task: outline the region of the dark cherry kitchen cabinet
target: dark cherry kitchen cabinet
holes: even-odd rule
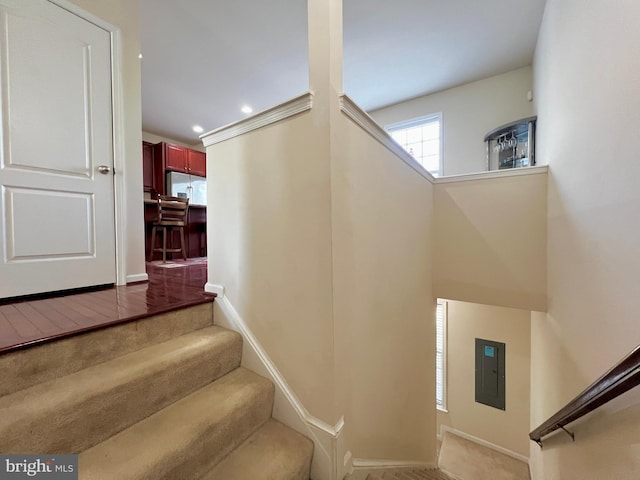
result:
[[[174,145],[165,143],[164,145],[165,151],[165,170],[176,171],[188,173],[188,149],[184,147]]]
[[[202,152],[194,150],[189,149],[187,152],[187,163],[188,173],[204,177],[206,177],[206,154]]]
[[[143,164],[143,183],[144,191],[154,193],[156,190],[154,176],[153,148],[153,144],[146,142],[142,142]]]
[[[156,182],[161,177],[164,184],[164,173],[167,171],[173,171],[201,176],[206,176],[206,156],[204,153],[184,147],[164,142],[153,145],[155,168],[161,171],[160,175],[156,174]]]
[[[187,247],[187,255],[189,258],[206,256],[206,245],[207,241],[206,234],[206,224],[207,220],[206,215],[206,207],[194,206],[190,206],[188,212],[188,221],[185,227],[185,235]]]

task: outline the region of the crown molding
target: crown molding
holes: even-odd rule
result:
[[[312,106],[313,95],[310,91],[304,94],[246,118],[203,134],[200,137],[205,147],[216,144],[281,121],[285,119],[306,111],[310,110]]]

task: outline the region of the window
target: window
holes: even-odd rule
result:
[[[442,114],[435,114],[424,117],[402,122],[387,126],[387,130],[394,140],[401,146],[411,155],[428,171],[434,176],[440,176],[442,173],[442,151],[441,134]]]
[[[446,357],[447,333],[447,302],[438,298],[436,312],[436,406],[438,410],[446,411]]]

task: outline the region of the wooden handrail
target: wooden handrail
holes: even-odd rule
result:
[[[640,384],[640,345],[619,362],[615,366],[594,382],[564,407],[529,434],[530,439],[542,446],[541,439],[545,436],[559,429],[564,429],[565,426],[608,402]]]

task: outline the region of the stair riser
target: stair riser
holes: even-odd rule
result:
[[[154,316],[112,327],[82,334],[37,346],[0,355],[0,371],[4,373],[0,377],[0,397],[52,379],[57,378],[112,359],[151,345],[156,344],[198,329],[213,325],[213,310],[212,303],[205,304]]]
[[[91,447],[220,377],[240,365],[242,350],[241,337],[226,331],[224,342],[207,343],[156,359],[142,365],[132,366],[130,375],[121,374],[114,382],[92,384],[100,379],[89,378],[85,384],[88,388],[62,402],[47,403],[46,398],[29,401],[36,408],[16,413],[6,426],[7,418],[0,420],[0,451],[5,453],[76,453]],[[111,370],[119,368],[126,372],[126,358],[122,358]],[[96,367],[98,376],[103,365]]]

